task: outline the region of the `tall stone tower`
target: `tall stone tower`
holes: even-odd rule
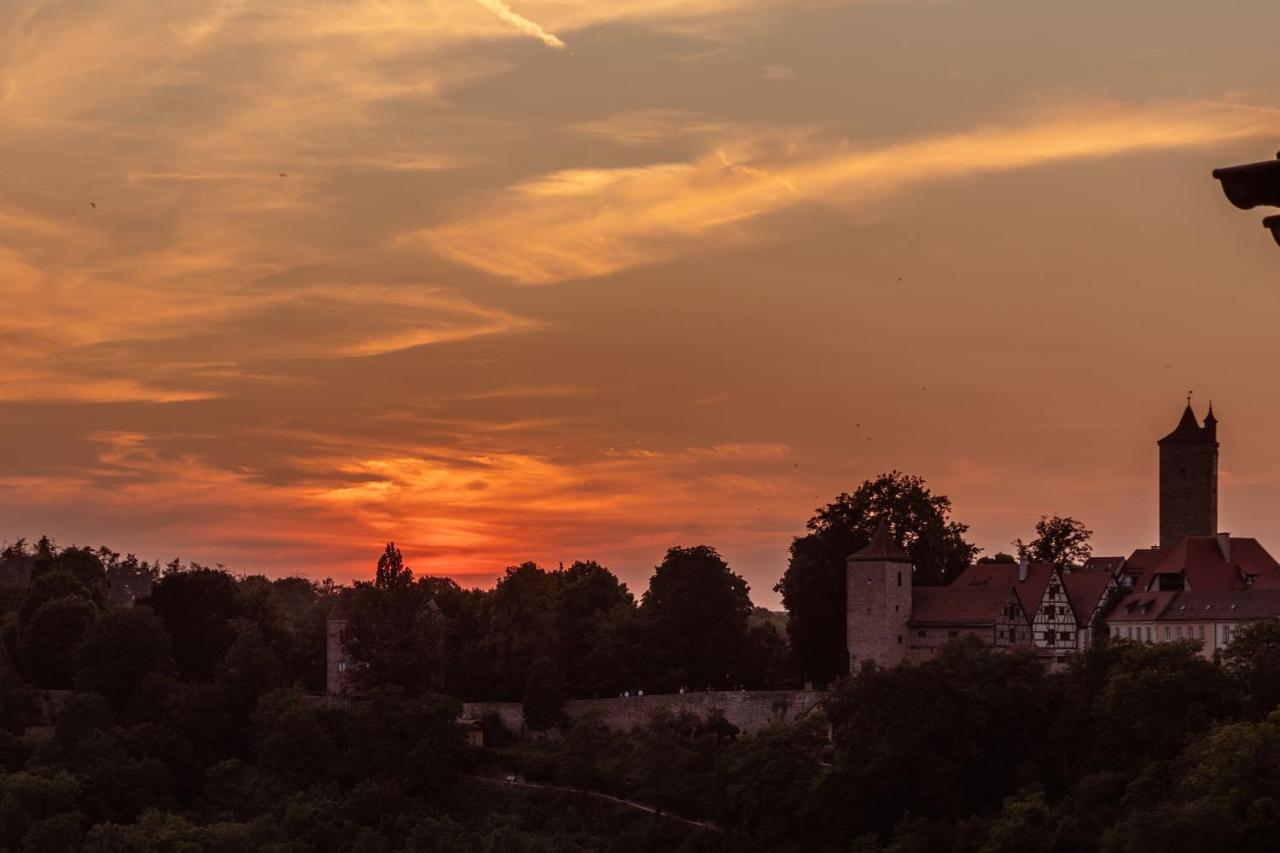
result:
[[[1188,536],[1211,536],[1217,533],[1218,458],[1217,423],[1211,404],[1202,427],[1198,422],[1189,402],[1175,430],[1159,441],[1159,505],[1160,547],[1174,546]]]
[[[912,612],[912,566],[908,557],[890,535],[882,518],[878,523],[867,547],[847,558],[846,569],[846,632],[850,671],[857,671],[863,661],[870,660],[890,667],[906,658],[908,622]]]
[[[344,643],[344,631],[349,623],[340,597],[327,617],[326,646],[326,692],[331,696],[343,696],[349,691],[349,660]]]

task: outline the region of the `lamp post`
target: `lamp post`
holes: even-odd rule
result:
[[[1242,209],[1251,209],[1260,205],[1280,207],[1280,153],[1275,160],[1265,161],[1216,169],[1211,174],[1219,181],[1228,200],[1236,207]],[[1275,241],[1280,245],[1280,214],[1266,217],[1262,220],[1263,226],[1270,230]]]

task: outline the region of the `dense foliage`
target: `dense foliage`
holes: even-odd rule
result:
[[[714,820],[746,850],[998,853],[1038,849],[1063,853],[1103,850],[1118,853],[1212,850],[1273,850],[1280,846],[1280,726],[1271,677],[1280,665],[1280,623],[1270,622],[1242,629],[1239,647],[1220,664],[1202,659],[1194,642],[1146,645],[1123,641],[1104,643],[1079,656],[1062,672],[1051,673],[1031,654],[998,654],[970,637],[953,641],[930,663],[887,669],[869,665],[834,690],[826,716],[743,736],[722,720],[660,715],[630,734],[611,732],[595,720],[580,720],[559,740],[524,741],[505,750],[505,758],[532,779],[638,798],[682,815]]]
[[[541,730],[557,724],[560,705],[568,698],[614,696],[629,692],[674,692],[680,688],[764,688],[788,682],[786,642],[772,622],[753,620],[748,584],[709,545],[670,549],[656,570],[640,603],[608,569],[592,561],[547,571],[531,562],[508,568],[492,590],[463,590],[449,579],[414,576],[393,544],[388,546],[374,582],[357,584],[342,598],[348,649],[359,664],[350,675],[357,687],[394,686],[409,693],[442,692],[470,699],[524,701],[530,725]]]
[[[1042,849],[1059,853],[1278,849],[1280,836],[1280,620],[1246,626],[1220,661],[1204,660],[1193,642],[1152,645],[1105,640],[1052,673],[1031,653],[996,653],[973,638],[957,638],[928,663],[885,668],[869,665],[835,685],[822,712],[748,735],[723,718],[657,712],[628,732],[560,713],[563,697],[607,683],[612,664],[660,689],[702,676],[723,683],[761,653],[752,636],[775,631],[752,614],[744,584],[710,547],[671,549],[639,604],[605,568],[589,562],[550,571],[528,564],[511,568],[494,591],[465,591],[444,580],[415,577],[391,545],[373,581],[347,592],[345,613],[363,646],[358,697],[337,703],[322,698],[325,622],[338,594],[330,584],[233,576],[217,568],[170,564],[132,606],[114,595],[101,552],[44,544],[0,559],[4,665],[0,680],[0,851],[366,853],[373,851],[862,851],[986,853]],[[486,718],[486,748],[467,747],[453,689],[491,682],[525,704],[526,717],[547,736],[520,737]],[[395,659],[419,654],[424,675]],[[8,564],[26,561],[25,578]]]
[[[866,546],[877,521],[884,519],[893,538],[903,545],[914,566],[914,584],[941,585],[950,581],[972,563],[979,549],[963,538],[969,527],[950,519],[951,503],[946,496],[933,494],[920,477],[893,471],[863,483],[852,493],[844,493],[817,511],[807,524],[808,533],[791,542],[789,565],[776,587],[790,616],[788,632],[796,663],[806,679],[824,686],[829,679],[847,671],[845,612],[846,557]]]

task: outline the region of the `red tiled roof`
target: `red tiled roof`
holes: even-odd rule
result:
[[[1186,592],[1177,594],[1175,600],[1164,610],[1162,621],[1251,620],[1280,617],[1280,589],[1251,590],[1231,591]]]
[[[1021,606],[1026,613],[1033,614],[1038,610],[1046,589],[1055,572],[1053,563],[1030,563],[1027,568],[1027,580],[1018,582],[1019,564],[987,563],[973,565],[964,571],[951,585],[952,587],[969,586],[1000,586],[1006,588],[1012,587],[1016,590]]]
[[[953,584],[946,587],[918,587],[913,590],[912,625],[993,625],[1000,619],[1005,605],[1011,601],[1010,587],[996,584],[990,585],[960,586]]]
[[[1137,592],[1125,596],[1108,615],[1107,622],[1243,621],[1270,618],[1280,618],[1280,589],[1235,590],[1145,593]]]
[[[1114,575],[1121,567],[1125,563],[1125,559],[1119,556],[1097,557],[1095,556],[1088,559],[1075,573],[1086,572],[1084,573],[1099,572],[1104,572],[1110,575]]]
[[[1106,621],[1143,622],[1155,622],[1179,593],[1175,592],[1134,592],[1122,598],[1106,617]]]
[[[1185,575],[1191,591],[1239,590],[1246,587],[1245,575],[1253,575],[1259,587],[1280,588],[1280,564],[1253,538],[1229,537],[1226,555],[1217,536],[1213,536],[1188,537],[1176,545],[1161,551],[1160,560],[1153,562],[1143,559],[1143,573],[1134,588],[1141,590],[1149,586],[1157,575],[1164,574]],[[1134,561],[1132,557],[1125,568],[1126,574]]]
[[[1069,573],[1063,576],[1063,584],[1072,610],[1080,627],[1085,627],[1106,593],[1107,588],[1113,577],[1111,572],[1096,570]]]

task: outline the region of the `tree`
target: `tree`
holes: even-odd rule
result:
[[[894,471],[863,483],[853,494],[845,493],[817,511],[807,524],[808,533],[792,541],[788,568],[776,586],[790,615],[788,633],[796,662],[804,677],[824,685],[829,678],[846,671],[845,585],[847,557],[867,545],[877,521],[883,517],[895,539],[903,545],[914,566],[913,582],[920,585],[939,585],[950,581],[970,564],[980,549],[963,539],[968,526],[950,520],[951,503],[947,497],[931,493],[922,478]]]
[[[593,561],[573,563],[569,568],[555,573],[559,586],[556,618],[561,647],[567,666],[567,688],[572,695],[584,695],[586,675],[584,664],[591,650],[591,636],[602,619],[622,618],[626,611],[635,611],[635,599],[625,585],[608,569]]]
[[[1024,544],[1020,537],[1012,542],[1019,556],[1033,562],[1051,562],[1060,570],[1064,571],[1083,564],[1091,556],[1092,548],[1089,540],[1093,532],[1073,518],[1054,515],[1041,517],[1035,526],[1035,538]]]
[[[111,599],[117,604],[128,605],[149,594],[152,586],[160,577],[160,565],[139,560],[134,554],[129,554],[123,558],[117,553],[101,547],[97,552],[105,567]]]
[[[375,578],[374,585],[380,589],[388,589],[410,585],[413,579],[412,570],[404,564],[403,557],[400,551],[393,542],[389,542],[378,561]]]
[[[686,684],[691,687],[732,686],[734,673],[747,643],[748,622],[752,609],[747,582],[732,570],[714,548],[704,545],[686,548],[678,547],[669,549],[662,564],[657,567],[642,601],[641,611],[654,628],[656,644],[670,665],[664,684],[655,686],[670,689]]]
[[[443,679],[444,627],[437,608],[418,585],[395,584],[383,587],[368,583],[357,583],[343,598],[343,610],[348,623],[344,633],[344,644],[350,656],[358,665],[350,671],[353,684],[361,690],[395,686],[413,695],[441,689]]]
[[[211,679],[237,635],[235,621],[241,617],[243,610],[240,592],[236,581],[226,571],[201,567],[182,571],[168,571],[152,588],[150,594],[139,603],[152,609],[158,616],[172,640],[173,653],[180,674],[185,677],[202,680]]]
[[[74,650],[89,631],[97,616],[97,611],[90,602],[78,596],[68,595],[46,602],[20,626],[16,651],[24,674],[35,686],[61,690],[72,686],[74,672]]]
[[[561,588],[558,573],[547,572],[531,561],[509,568],[488,596],[480,651],[491,667],[491,689],[495,698],[520,700],[525,695],[528,673],[536,660],[547,657],[556,658],[558,671],[564,674],[563,649],[557,623]]]
[[[528,671],[522,703],[525,723],[533,731],[544,731],[560,724],[563,718],[564,704],[568,697],[561,662],[554,654],[543,654],[535,658]]]
[[[97,692],[106,698],[118,712],[137,694],[145,677],[152,674],[172,675],[176,669],[169,647],[169,639],[157,617],[149,609],[128,607],[110,610],[93,626],[75,651],[75,683],[78,688]]]
[[[1243,625],[1235,634],[1222,655],[1222,665],[1237,684],[1243,696],[1247,711],[1255,718],[1260,718],[1270,713],[1280,705],[1280,621],[1270,620]]]
[[[363,690],[394,686],[414,695],[441,689],[443,684],[444,632],[443,618],[432,596],[434,585],[413,582],[412,571],[407,567],[394,543],[389,543],[378,561],[374,583],[359,582],[344,596],[343,607],[348,624],[344,634],[344,643],[352,659],[358,663],[351,676],[356,686]]]

